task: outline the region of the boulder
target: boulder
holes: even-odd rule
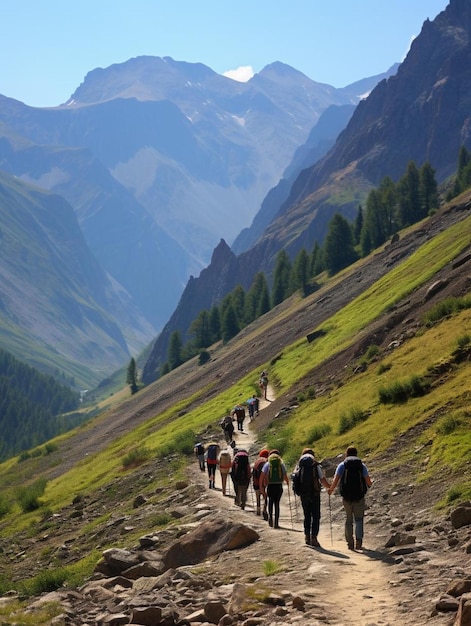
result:
[[[259,539],[259,535],[256,531],[241,523],[233,522],[220,517],[216,517],[204,522],[197,528],[187,533],[173,544],[162,556],[162,560],[166,568],[176,568],[186,565],[190,565],[198,563],[209,557],[228,550],[233,550],[250,544]]]
[[[457,529],[466,526],[471,525],[471,502],[467,501],[459,506],[451,512],[450,517],[453,528]]]

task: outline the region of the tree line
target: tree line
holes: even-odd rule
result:
[[[297,291],[305,296],[317,289],[316,277],[324,272],[332,276],[361,258],[366,256],[402,229],[423,219],[437,209],[439,204],[438,184],[435,178],[435,172],[427,161],[420,169],[412,160],[396,184],[390,177],[385,177],[376,189],[371,190],[367,196],[364,209],[360,204],[354,221],[350,223],[341,213],[336,213],[329,223],[326,236],[322,245],[316,241],[310,253],[303,247],[292,261],[284,248],[277,255],[270,288],[268,280],[263,272],[257,273],[248,292],[239,284],[216,305],[209,310],[201,311],[191,325],[189,331],[189,340],[184,343],[181,332],[177,329],[170,337],[166,361],[161,368],[161,376],[178,367],[184,362],[199,354],[200,365],[210,359],[207,348],[217,341],[227,342],[235,336],[246,326]],[[471,155],[465,147],[461,147],[458,159],[457,172],[447,196],[448,200],[471,186]],[[127,379],[133,393],[137,391],[136,364],[131,361]]]
[[[79,406],[79,394],[68,387],[59,383],[51,376],[46,375],[31,367],[19,361],[9,353],[0,348],[0,460],[4,460],[18,453],[47,441],[66,429],[66,423],[59,415],[74,410]]]

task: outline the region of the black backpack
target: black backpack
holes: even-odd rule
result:
[[[249,458],[247,454],[238,453],[234,459],[234,461],[232,473],[234,481],[239,484],[249,484],[250,480],[249,465]]]
[[[299,460],[298,467],[292,476],[293,490],[296,495],[303,497],[315,495],[319,495],[321,490],[321,484],[318,476],[318,463],[311,455],[305,455]]]
[[[339,490],[342,497],[349,502],[354,502],[359,501],[363,498],[367,491],[367,487],[365,479],[363,475],[363,463],[358,457],[347,457],[344,462],[344,471],[340,483]]]

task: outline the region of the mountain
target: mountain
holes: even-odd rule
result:
[[[10,174],[63,196],[74,207],[89,247],[106,271],[125,288],[157,334],[172,313],[190,275],[197,274],[210,261],[211,252],[221,237],[231,242],[252,220],[268,190],[278,182],[298,147],[303,144],[323,111],[332,105],[356,104],[360,99],[359,87],[338,89],[311,80],[296,70],[279,62],[269,65],[245,84],[221,76],[202,64],[179,62],[170,58],[139,57],[123,63],[91,71],[67,102],[57,107],[42,109],[30,107],[6,97],[0,97],[0,168]]]
[[[163,622],[175,625],[194,620],[196,614],[215,623],[222,606],[237,612],[238,620],[274,622],[274,598],[287,599],[281,618],[284,623],[297,623],[301,608],[304,622],[366,624],[392,621],[409,626],[428,623],[447,625],[458,608],[456,597],[469,588],[470,476],[469,384],[470,352],[469,248],[471,196],[470,191],[424,222],[401,233],[399,239],[352,266],[306,298],[293,297],[258,320],[228,344],[212,346],[212,360],[201,367],[195,358],[133,396],[110,401],[100,415],[73,432],[36,449],[24,460],[0,464],[2,531],[0,548],[10,560],[2,585],[4,621],[26,623],[34,610],[37,625],[70,618],[72,623]],[[340,496],[322,494],[321,550],[306,549],[299,505],[286,489],[282,501],[281,529],[273,530],[256,514],[253,499],[242,512],[218,488],[208,490],[206,474],[200,472],[192,449],[196,442],[223,441],[219,421],[228,407],[250,396],[260,371],[268,365],[271,384],[270,400],[244,432],[236,432],[235,439],[254,458],[261,447],[279,448],[290,472],[304,446],[314,447],[329,482],[344,448],[354,441],[375,482],[367,497],[368,510],[363,551],[349,552],[344,540],[344,514]],[[231,536],[226,552],[208,562],[208,549],[199,533],[221,516]],[[365,576],[352,586],[351,565],[378,573],[374,594],[363,604]],[[424,395],[409,395],[394,403],[380,401],[381,390],[410,384]],[[260,535],[257,542],[235,548],[234,539],[248,525]],[[332,602],[333,578],[348,592],[348,602]],[[37,510],[21,508],[21,494],[36,495]],[[284,569],[277,573],[261,567],[267,554]],[[306,341],[306,335],[316,329],[326,331],[313,342]],[[221,545],[222,532],[211,534],[211,546]],[[315,598],[306,582],[315,572]],[[188,560],[169,563],[170,551]],[[391,579],[401,585],[401,602],[391,584]],[[422,587],[411,585],[411,566]],[[239,586],[227,585],[229,570]],[[444,305],[451,300],[456,302],[453,312]],[[320,566],[332,574],[318,577]],[[21,604],[12,590],[22,590]]]
[[[188,318],[194,319],[199,311],[193,304],[205,300],[215,303],[219,294],[228,292],[239,283],[246,288],[251,284],[254,274],[261,270],[270,275],[278,252],[284,248],[293,258],[302,247],[310,251],[316,241],[322,243],[330,221],[337,211],[352,219],[370,191],[386,176],[396,179],[404,173],[408,164],[413,159],[419,167],[428,160],[435,170],[438,181],[443,182],[456,168],[459,149],[462,144],[470,145],[469,127],[470,65],[471,5],[463,0],[451,0],[449,6],[432,22],[427,20],[396,74],[380,82],[367,97],[358,104],[349,122],[327,154],[312,166],[302,170],[292,185],[287,197],[255,244],[235,259],[229,258],[230,272],[223,266],[210,268],[213,275],[228,276],[225,287],[219,280],[213,291],[204,279],[192,281],[190,299],[187,285],[177,309],[186,309]],[[165,361],[167,350],[166,339],[177,327],[185,337],[188,327],[178,327],[175,313],[167,323],[163,333],[157,339],[145,370],[146,380],[152,380],[158,373],[156,365]]]
[[[124,289],[109,278],[99,265],[87,246],[73,209],[62,197],[31,186],[0,172],[0,285],[0,331],[3,348],[20,360],[63,380],[74,379],[76,387],[96,385],[105,376],[128,360],[130,351],[142,345],[148,338],[152,329],[138,310],[133,307]],[[123,335],[122,328],[127,329],[127,334]]]

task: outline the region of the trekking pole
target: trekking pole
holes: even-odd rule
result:
[[[331,542],[331,546],[333,546],[333,534],[332,517],[331,498],[330,494],[328,494],[329,510],[330,528]]]
[[[290,487],[288,483],[288,499],[290,514],[292,530],[294,530],[293,516],[292,513],[291,502]]]
[[[297,498],[296,494],[293,495],[295,506],[295,518],[297,523],[299,523],[298,508]]]

